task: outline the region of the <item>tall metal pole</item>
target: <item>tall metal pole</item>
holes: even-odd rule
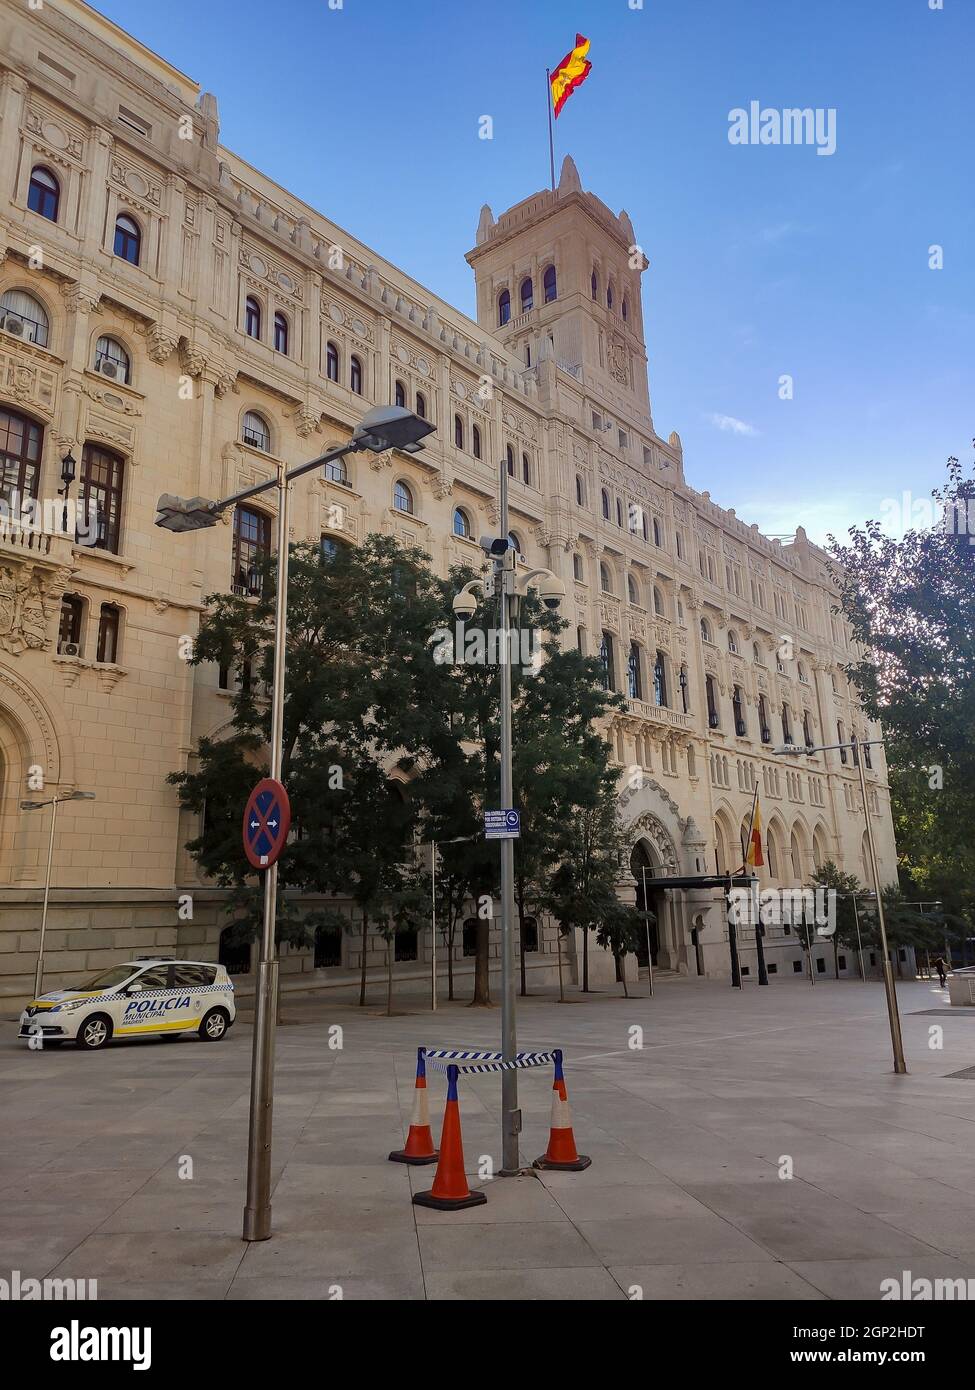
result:
[[[34,999],[38,998],[41,992],[42,984],[45,937],[51,879],[57,810],[59,799],[55,794],[52,800],[52,813],[45,883],[40,930],[40,935],[34,985]]]
[[[502,1016],[501,1052],[503,1061],[514,1061],[516,1052],[514,915],[514,866],[513,839],[505,838],[500,841],[502,918],[501,964]],[[501,746],[500,787],[502,809],[511,809],[513,799],[511,682],[509,632],[514,573],[512,552],[506,550],[500,571],[499,635],[501,690]],[[521,1117],[518,1105],[517,1068],[502,1071],[502,1176],[519,1172],[519,1137]],[[502,537],[507,538],[509,533],[508,476],[504,458],[499,464],[500,482],[500,522]]]
[[[263,926],[257,985],[252,1057],[246,1206],[244,1211],[243,1238],[249,1241],[267,1240],[271,1233],[270,1185],[275,1034],[278,970],[275,935],[278,868],[277,861],[264,874]],[[274,654],[270,744],[270,776],[276,780],[281,778],[284,707],[288,593],[289,484],[283,462],[278,471],[277,583],[275,611]]]
[[[433,839],[432,844],[432,945],[431,985],[431,1009],[435,1012],[437,1008],[436,940],[436,876],[437,842]]]
[[[652,999],[654,993],[653,984],[653,969],[649,923],[649,908],[646,883],[646,864],[641,864],[643,884],[645,925],[647,940],[649,995]]]
[[[858,956],[860,972],[862,982],[866,982],[860,929],[856,893],[852,894],[856,930],[858,945]]]
[[[555,180],[555,166],[553,120],[552,116],[553,106],[550,70],[546,69],[547,104],[548,110],[548,120],[551,188],[554,193],[556,187]]]
[[[858,741],[854,736],[851,740],[859,776],[869,858],[876,896],[878,919],[883,957],[885,991],[892,1047],[895,1074],[907,1074],[895,988],[890,962],[881,884],[869,811],[862,755],[858,747]]]

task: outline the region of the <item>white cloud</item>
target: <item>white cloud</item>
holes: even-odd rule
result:
[[[718,429],[724,432],[729,432],[741,436],[755,437],[759,432],[755,427],[741,420],[726,414],[716,413],[711,413],[708,417],[711,423]]]

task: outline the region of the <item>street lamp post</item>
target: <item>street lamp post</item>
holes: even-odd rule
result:
[[[270,777],[280,781],[284,716],[289,514],[290,485],[295,478],[354,452],[368,450],[379,453],[395,448],[414,454],[424,447],[420,442],[435,426],[402,407],[382,406],[366,413],[348,442],[290,470],[281,462],[274,477],[216,501],[200,497],[187,499],[163,494],[157,504],[156,525],[177,532],[213,527],[225,509],[276,486],[278,493],[278,554],[274,633],[274,665],[270,728]],[[254,1242],[271,1237],[270,1185],[276,992],[278,972],[275,938],[277,863],[265,871],[261,949],[256,995],[251,1077],[247,1188],[242,1238]]]
[[[52,811],[39,941],[34,984],[34,999],[39,997],[42,987],[45,939],[52,871],[53,856],[58,804],[68,801],[95,800],[95,793],[75,791],[61,795],[56,794],[46,800],[23,800],[20,804],[22,810],[42,809],[50,804]]]
[[[890,961],[881,883],[867,798],[867,791],[862,758],[859,749],[874,746],[882,746],[883,740],[858,740],[854,734],[849,742],[817,746],[809,745],[802,747],[789,743],[773,750],[776,754],[787,756],[813,755],[817,753],[848,748],[852,749],[854,762],[858,769],[869,859],[874,886],[883,960],[885,993],[893,1056],[895,1074],[907,1074],[896,994]]]

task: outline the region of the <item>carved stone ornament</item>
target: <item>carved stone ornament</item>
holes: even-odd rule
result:
[[[301,438],[306,438],[316,430],[321,430],[321,418],[319,413],[306,406],[301,406],[293,411],[291,417],[295,423],[296,430]]]
[[[12,568],[0,565],[0,649],[16,656],[26,650],[46,650],[50,645],[50,626],[71,571],[61,569],[54,571],[35,565],[25,564]]]

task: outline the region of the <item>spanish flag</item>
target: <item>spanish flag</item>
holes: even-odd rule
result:
[[[577,32],[576,45],[551,72],[549,78],[555,117],[557,118],[568,97],[587,77],[591,69],[591,65],[586,56],[590,47],[590,41]]]
[[[761,819],[758,798],[756,793],[750,840],[747,849],[745,861],[746,866],[760,867],[764,866],[761,837]]]

